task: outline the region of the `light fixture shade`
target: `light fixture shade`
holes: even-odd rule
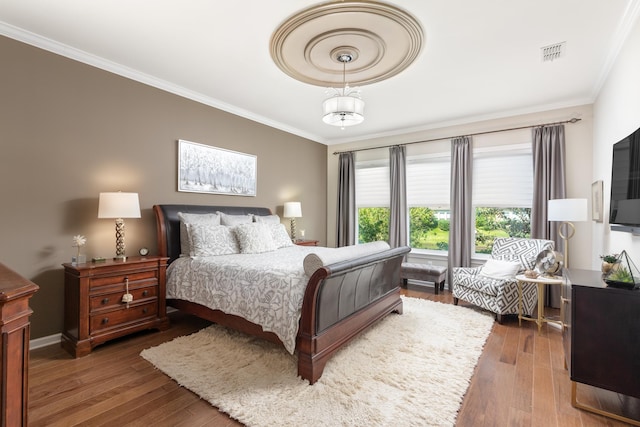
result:
[[[107,192],[103,193],[100,193],[99,198],[98,218],[140,218],[141,216],[138,193],[112,192]]]
[[[330,125],[345,127],[359,124],[364,121],[364,106],[365,104],[363,100],[354,96],[333,96],[323,101],[323,122]]]
[[[548,213],[547,211],[548,221],[573,221],[571,222],[587,221],[587,199],[556,199],[548,201]]]
[[[297,218],[302,217],[301,208],[301,203],[299,202],[286,202],[284,205],[284,211],[283,216],[286,218]]]

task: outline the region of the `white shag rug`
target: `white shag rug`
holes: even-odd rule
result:
[[[214,325],[188,336],[184,336],[143,351],[142,356],[181,385],[189,389],[221,410],[248,426],[419,426],[451,426],[455,424],[456,417],[481,352],[494,322],[493,316],[462,307],[413,298],[404,297],[404,315],[390,314],[329,359],[321,379],[313,385],[297,376],[297,359],[279,346]]]

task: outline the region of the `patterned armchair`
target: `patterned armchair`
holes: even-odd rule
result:
[[[483,266],[470,268],[466,267],[453,267],[452,273],[454,304],[458,304],[459,299],[466,301],[495,313],[497,322],[501,323],[505,314],[518,314],[518,297],[517,282],[514,274],[508,278],[500,279],[482,275]],[[526,269],[533,269],[538,254],[544,250],[553,250],[555,242],[547,240],[516,238],[495,238],[491,258],[495,260],[510,261],[517,261],[521,265],[515,266],[519,274]],[[537,302],[537,285],[523,283],[523,314],[532,314]]]

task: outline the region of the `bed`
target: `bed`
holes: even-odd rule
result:
[[[327,361],[334,353],[375,322],[393,312],[402,314],[402,301],[400,297],[400,267],[404,256],[411,250],[407,246],[385,250],[322,266],[306,275],[303,283],[297,328],[294,339],[298,362],[298,375],[314,384],[321,376]],[[253,207],[187,205],[164,204],[153,207],[156,218],[159,256],[169,257],[168,283],[173,270],[179,270],[178,265],[192,262],[181,260],[180,223],[179,214],[212,214],[218,212],[233,216],[250,215],[265,217],[273,215],[268,208]],[[230,328],[286,346],[285,341],[276,333],[229,310],[213,309],[190,298],[184,298],[176,291],[177,297],[167,294],[167,305]],[[287,253],[299,256],[308,252],[327,250],[323,248],[300,247],[289,248]]]

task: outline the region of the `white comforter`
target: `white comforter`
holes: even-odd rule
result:
[[[329,248],[294,246],[260,254],[238,254],[208,257],[180,258],[171,263],[168,269],[167,288],[167,298],[182,299],[238,316],[262,326],[263,330],[275,333],[283,343],[287,351],[294,352],[304,292],[309,279],[303,268],[303,260],[308,253],[325,253],[333,250]]]

